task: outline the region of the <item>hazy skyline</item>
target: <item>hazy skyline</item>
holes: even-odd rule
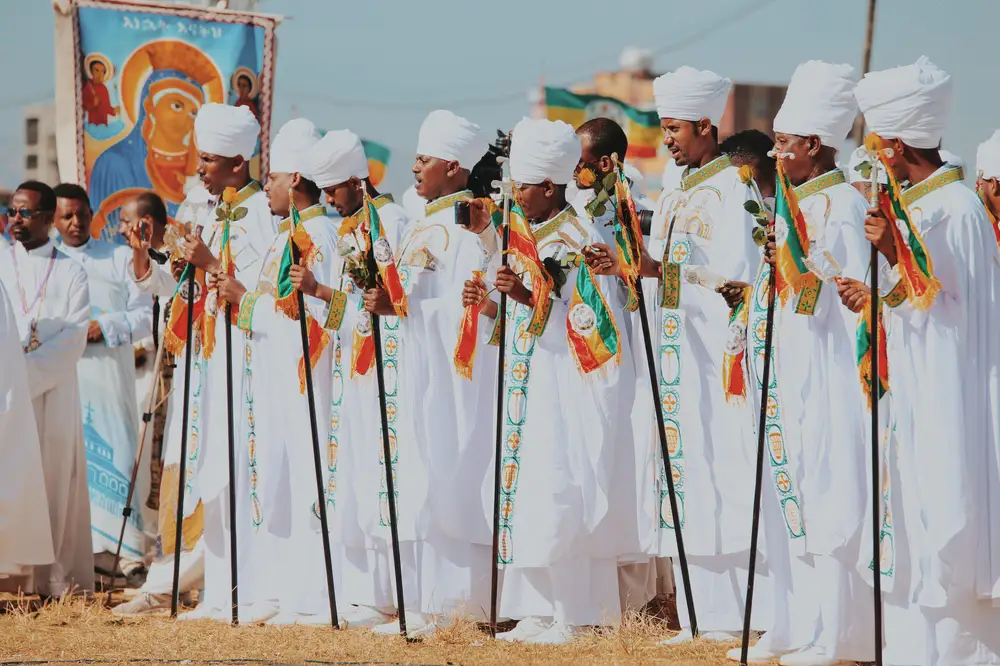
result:
[[[272,132],[290,118],[303,115],[326,129],[348,128],[393,150],[385,188],[399,193],[411,184],[410,170],[419,126],[429,110],[446,107],[480,124],[485,130],[508,129],[530,111],[527,93],[543,77],[547,85],[562,86],[589,80],[596,71],[617,70],[620,53],[628,45],[656,52],[655,70],[664,72],[685,64],[714,71],[741,82],[785,84],[798,63],[811,59],[850,63],[860,70],[868,0],[817,3],[806,0],[706,0],[700,3],[639,0],[614,4],[592,0],[535,2],[507,0],[500,15],[492,4],[439,0],[420,3],[358,3],[346,5],[328,0],[261,0],[261,10],[288,17],[278,30],[278,51]],[[987,139],[1000,122],[993,110],[1000,100],[993,73],[992,28],[1000,23],[1000,3],[983,0],[958,0],[946,11],[933,0],[879,0],[872,63],[874,70],[906,64],[925,54],[954,77],[954,99],[944,147],[962,156],[971,171],[978,143]],[[7,52],[15,66],[0,108],[0,185],[14,187],[23,175],[23,106],[53,101],[52,2],[48,0],[0,0],[0,16],[8,17]]]

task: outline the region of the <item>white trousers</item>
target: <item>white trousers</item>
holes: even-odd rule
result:
[[[548,567],[522,568],[511,565],[505,566],[499,615],[518,620],[530,617],[548,618],[574,626],[607,625],[619,623],[621,618],[616,559],[594,559],[583,556],[564,558]]]

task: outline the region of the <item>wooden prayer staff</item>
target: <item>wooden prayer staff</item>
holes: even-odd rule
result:
[[[375,367],[379,402],[384,469],[385,473],[388,511],[396,589],[396,598],[400,635],[408,641],[406,625],[404,593],[400,552],[392,459],[388,422],[383,357],[382,339],[378,314],[371,313],[371,332],[373,337],[375,356]],[[370,241],[371,220],[368,224],[369,245],[366,256],[370,286],[374,286],[379,272]],[[370,216],[374,207],[370,202],[364,182],[362,186],[365,214]]]
[[[311,366],[307,317],[304,296],[301,291],[297,291],[300,331],[303,354],[304,372],[309,413],[317,490],[317,506],[321,529],[326,579],[328,588],[328,597],[332,626],[336,629],[340,629],[336,600],[334,579],[332,567],[332,555],[328,525],[327,502],[323,477],[324,462],[319,440]],[[293,239],[297,222],[293,218],[293,227],[289,233],[289,241],[292,253],[293,262],[297,264],[300,259],[300,252]],[[293,212],[293,216],[297,217],[297,213]],[[290,202],[292,196],[290,191]]]
[[[151,387],[146,409],[142,417],[142,425],[136,454],[130,478],[128,493],[122,512],[123,520],[116,548],[112,574],[112,582],[119,568],[121,551],[128,520],[132,513],[131,503],[133,498],[138,471],[144,448],[148,426],[158,405],[157,399],[158,389],[161,385],[160,378],[165,346],[161,343],[157,344],[154,337],[157,350],[152,370],[153,374],[153,383]],[[109,605],[113,593],[109,591],[107,602]]]
[[[665,470],[671,514],[676,542],[678,556],[692,636],[697,637],[699,633],[683,536],[680,515],[672,472],[659,391],[659,386],[643,289],[641,275],[636,280],[637,299],[651,389],[661,453]]]
[[[878,262],[879,251],[873,243],[871,249],[870,272],[870,319],[871,323],[869,352],[871,356],[871,434],[872,533],[873,560],[875,665],[882,666],[883,661],[882,654],[883,637],[882,616],[881,567],[881,540],[880,529],[882,515],[880,511],[881,482],[880,475],[879,370],[879,314],[880,310]],[[869,156],[871,167],[871,186],[870,203],[873,208],[879,206],[878,175],[880,164],[877,153],[872,152]]]
[[[767,407],[773,346],[774,318],[776,295],[775,265],[770,265],[768,277],[768,299],[767,303],[761,397],[758,425],[758,440],[755,475],[752,526],[744,620],[741,641],[740,666],[747,666],[757,552],[758,548],[762,481],[765,450]],[[769,225],[768,232],[774,233],[774,220]],[[778,160],[783,159],[784,155],[777,155]],[[751,181],[754,191],[757,185]],[[761,208],[763,211],[763,202],[759,201]]]
[[[177,497],[171,608],[171,617],[176,618],[178,612],[179,594],[180,561],[182,550],[184,506],[186,483],[187,444],[190,409],[190,392],[192,361],[193,331],[195,296],[195,267],[188,263],[188,276],[186,282],[181,288],[186,289],[187,299],[184,390],[183,398],[178,489]]]
[[[496,638],[498,603],[500,529],[502,470],[505,388],[505,362],[507,294],[501,291],[497,317],[499,346],[498,350],[497,383],[495,422],[496,433],[495,444],[493,528],[491,572],[491,601],[489,630],[491,637]],[[509,225],[513,185],[509,175],[509,159],[505,157],[497,157],[498,162],[503,167],[504,175],[502,182],[498,183],[503,197],[503,216],[501,252],[502,267],[508,266]]]

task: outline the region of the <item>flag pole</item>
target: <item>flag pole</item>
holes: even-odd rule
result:
[[[336,600],[334,579],[332,565],[332,553],[328,524],[327,501],[323,479],[323,457],[320,448],[310,353],[306,306],[303,293],[297,290],[297,297],[299,313],[299,322],[311,433],[317,494],[317,510],[320,522],[326,579],[328,588],[328,599],[332,626],[335,630],[340,628]],[[293,263],[297,264],[300,260],[300,253],[294,241],[297,220],[293,218],[288,240],[291,248]],[[288,198],[292,202],[292,192]]]
[[[119,567],[121,551],[128,520],[132,513],[131,503],[133,499],[138,472],[144,450],[147,431],[157,404],[156,400],[160,386],[159,377],[164,356],[165,345],[161,343],[157,344],[154,337],[154,344],[156,344],[156,354],[153,366],[153,380],[146,408],[142,416],[142,426],[139,441],[129,482],[129,488],[126,500],[122,510],[122,524],[116,547],[114,562],[112,570],[112,591],[108,591],[108,605],[113,595],[113,582]]]
[[[184,503],[186,483],[187,444],[190,409],[190,391],[192,360],[194,308],[195,302],[195,265],[188,263],[189,272],[186,286],[187,302],[184,394],[183,398],[178,489],[176,504],[176,517],[171,605],[171,617],[176,618],[178,613],[179,597],[180,558],[182,550]]]
[[[497,365],[497,385],[495,423],[494,497],[491,572],[491,600],[489,632],[491,637],[496,638],[498,602],[501,495],[502,479],[503,428],[504,422],[506,325],[507,294],[501,291],[497,315],[498,336],[499,342]],[[501,233],[501,267],[508,267],[509,224],[512,190],[512,183],[509,177],[509,159],[505,157],[497,157],[498,162],[503,166],[505,178],[499,184],[503,198],[503,221]]]

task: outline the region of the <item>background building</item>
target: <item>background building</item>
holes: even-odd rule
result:
[[[571,91],[580,94],[594,94],[615,98],[633,107],[644,110],[654,110],[653,80],[659,75],[653,69],[654,59],[651,52],[629,46],[622,52],[618,71],[596,73],[592,81],[572,86]],[[734,82],[728,101],[726,111],[719,125],[720,139],[745,129],[757,129],[772,135],[773,120],[783,101],[787,87],[781,86]],[[666,162],[669,158],[666,148],[662,146],[656,158],[632,160],[647,179],[646,186],[648,191],[658,191]]]
[[[50,104],[28,106],[24,108],[24,163],[23,168],[24,180],[38,180],[54,186],[59,183],[59,174],[56,147],[55,106]]]

